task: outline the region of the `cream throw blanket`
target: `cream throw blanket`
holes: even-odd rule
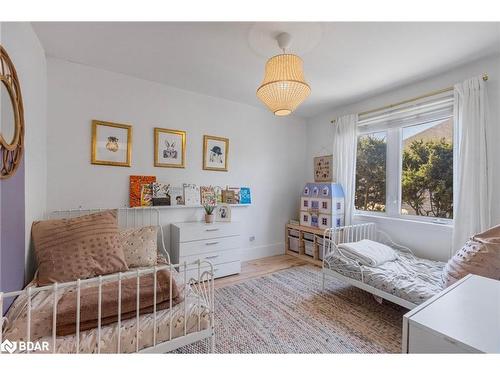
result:
[[[391,261],[397,259],[397,254],[392,248],[383,244],[370,240],[364,239],[357,242],[344,243],[337,245],[343,255],[353,260],[357,261],[363,265],[372,267],[376,267],[388,261]]]

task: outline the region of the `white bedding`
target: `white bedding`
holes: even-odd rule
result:
[[[376,267],[386,262],[395,260],[397,256],[396,252],[390,247],[381,243],[366,239],[360,241],[347,243],[343,243],[338,246],[342,254],[366,266]]]
[[[156,343],[167,341],[185,334],[184,319],[184,312],[187,310],[186,333],[191,333],[208,328],[210,323],[210,311],[204,299],[198,296],[192,288],[188,286],[181,289],[185,300],[171,309],[157,310]],[[32,314],[38,314],[37,319],[32,316],[30,335],[32,342],[39,342],[41,348],[43,342],[48,342],[49,348],[48,352],[52,352],[53,345],[52,334],[52,320],[53,292],[49,290],[36,293],[32,298]],[[6,316],[7,321],[2,337],[11,341],[27,341],[27,299],[25,295],[21,295],[14,302]],[[136,317],[121,321],[120,336],[120,353],[130,353],[136,351]],[[154,319],[154,313],[139,315],[139,350],[153,345]],[[101,326],[101,353],[116,353],[118,345],[118,323]],[[97,329],[92,329],[80,332],[79,341],[79,353],[97,353],[97,342],[98,336]],[[76,334],[69,335],[56,337],[56,353],[76,353]],[[182,286],[182,281],[176,272],[175,276],[178,286]],[[172,322],[172,332],[170,335],[170,322]]]
[[[363,279],[366,284],[415,304],[420,304],[435,295],[443,289],[441,280],[442,276],[442,271],[445,263],[441,262],[418,258],[408,253],[396,250],[397,260],[387,262],[377,267],[362,266]],[[359,266],[337,255],[330,254],[325,258],[330,269],[347,277],[360,281],[362,279]]]

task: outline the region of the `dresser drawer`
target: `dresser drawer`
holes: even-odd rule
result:
[[[209,239],[222,237],[235,236],[240,234],[239,229],[239,223],[236,222],[232,223],[221,223],[205,224],[195,223],[195,225],[188,223],[184,225],[180,225],[177,227],[179,231],[179,242],[185,242],[194,241],[202,239]]]
[[[223,264],[213,265],[214,274],[214,278],[217,278],[231,275],[236,274],[241,272],[241,261],[235,261],[233,262],[225,263]],[[198,271],[197,267],[192,268],[188,267],[186,273],[188,282],[192,278],[196,280],[198,279]],[[200,268],[200,274],[204,271],[208,271],[210,267],[206,266]],[[183,268],[180,269],[182,276],[183,274]]]
[[[227,237],[206,239],[195,241],[185,242],[179,243],[179,259],[183,257],[194,255],[198,255],[210,252],[219,251],[223,251],[227,250],[241,247],[241,240],[240,236],[233,236]]]
[[[210,252],[207,253],[180,257],[179,262],[181,264],[185,262],[189,264],[198,260],[198,259],[202,260],[206,260],[210,262],[215,265],[225,263],[236,261],[240,261],[241,256],[240,249],[235,248],[230,250]]]
[[[457,342],[435,332],[431,332],[412,323],[409,323],[409,330],[408,353],[421,353],[425,354],[434,353],[469,353],[473,352],[472,350],[465,348],[463,344]]]

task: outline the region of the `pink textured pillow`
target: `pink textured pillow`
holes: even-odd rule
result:
[[[500,224],[482,233],[476,235],[466,242],[464,246],[448,261],[443,270],[443,281],[444,287],[447,287],[469,274],[474,274],[495,279],[500,280]]]
[[[39,221],[34,222],[32,226],[32,235],[38,266],[38,285],[42,286],[57,282],[65,282],[89,278],[101,275],[128,270],[118,233],[117,210],[112,210],[66,219]]]

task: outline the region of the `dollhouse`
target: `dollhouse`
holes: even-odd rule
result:
[[[344,195],[343,190],[340,184],[332,183],[307,183],[304,188],[301,198],[300,209],[300,225],[320,228],[321,229],[344,226]]]

